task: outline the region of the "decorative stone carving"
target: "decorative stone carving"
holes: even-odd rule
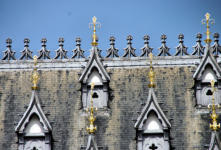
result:
[[[146,56],[144,57],[148,57],[149,53],[151,53],[153,49],[153,47],[152,49],[149,45],[149,41],[150,37],[147,35],[146,35],[143,37],[144,41],[144,47],[141,48],[142,52],[141,57]]]
[[[42,44],[42,48],[39,52],[39,56],[38,59],[42,59],[40,58],[46,59],[50,59],[50,52],[51,51],[47,50],[46,46],[47,40],[46,38],[42,38],[41,42]]]
[[[118,53],[118,49],[116,48],[115,47],[115,37],[111,36],[110,39],[110,47],[107,51],[107,55],[106,58],[109,57],[119,57]]]
[[[175,56],[182,55],[180,56],[187,55],[188,55],[187,51],[187,47],[185,47],[184,42],[183,44],[184,40],[183,42],[184,36],[183,34],[179,34],[178,38],[179,40],[179,44],[176,48],[176,52]]]
[[[76,47],[72,52],[74,53],[72,57],[73,58],[85,58],[84,54],[84,50],[81,49],[81,40],[78,36],[78,38],[76,38]]]
[[[7,40],[6,38],[6,42],[7,46],[6,45],[7,48],[4,52],[4,56],[2,60],[11,60],[11,59],[15,60],[16,59],[14,55],[15,55],[16,51],[15,53],[11,48],[12,41],[9,37]]]
[[[58,43],[59,41],[59,47],[56,51],[56,55],[54,59],[58,59],[58,58],[62,59],[66,58],[64,59],[68,59],[67,55],[67,51],[63,48],[64,38],[59,38]]]
[[[128,45],[125,49],[124,47],[125,52],[123,56],[124,57],[128,56],[129,57],[133,56],[136,57],[135,51],[136,49],[132,47],[132,42],[133,38],[130,34],[128,37],[127,35],[127,39],[128,43],[127,42]]]
[[[202,34],[198,33],[196,36],[196,38],[197,38],[199,39],[195,42],[197,42],[196,45],[193,46],[194,50],[194,53],[193,51],[192,55],[196,55],[200,56],[204,55],[204,51],[205,47],[203,46],[202,46],[201,42]]]
[[[24,41],[24,49],[25,50],[21,51],[22,55],[20,58],[20,60],[24,59],[24,57],[27,61],[29,59],[33,59],[32,56],[32,51],[29,50],[29,46],[30,40],[27,38],[25,38]]]
[[[166,42],[167,36],[163,34],[162,36],[161,34],[161,42],[162,44],[160,48],[158,48],[160,51],[161,52],[157,55],[160,56],[171,56],[169,52],[169,49],[171,49],[167,47]]]
[[[220,55],[218,54],[221,53],[221,46],[219,44],[219,33],[214,33],[214,45],[212,46],[211,47],[214,55],[216,56]]]

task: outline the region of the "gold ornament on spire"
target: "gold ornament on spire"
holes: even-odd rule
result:
[[[90,123],[89,125],[90,126],[85,129],[87,130],[89,134],[94,134],[97,129],[97,128],[94,124],[94,122],[96,118],[94,116],[94,110],[95,110],[97,109],[94,109],[93,104],[93,94],[94,84],[92,81],[91,86],[91,102],[90,100],[91,104],[90,109],[89,115],[90,114],[88,119]],[[87,111],[89,111],[88,109]]]
[[[37,70],[37,59],[38,59],[36,55],[32,58],[34,58],[34,69],[32,74],[31,79],[33,86],[32,85],[32,90],[37,90],[38,88],[37,86],[38,82],[39,78],[40,80],[39,74]]]
[[[96,33],[96,25],[99,29],[100,27],[101,26],[99,22],[97,22],[97,18],[94,16],[92,19],[92,23],[89,23],[89,28],[93,29],[92,41],[91,45],[92,43],[92,46],[97,46],[98,45],[97,40],[98,39]]]
[[[210,33],[211,35],[210,28],[209,24],[214,24],[214,19],[210,18],[210,14],[208,13],[205,14],[205,19],[202,20],[202,24],[206,24],[206,29],[207,27],[206,34],[206,39],[204,41],[208,44],[210,44],[212,40],[210,38]]]
[[[215,90],[215,85],[214,87],[215,83],[213,79],[211,82],[212,92],[212,104],[208,105],[209,106],[207,107],[212,109],[212,114],[210,116],[212,120],[212,124],[210,124],[210,128],[215,131],[219,129],[220,127],[220,123],[217,123],[218,114],[217,116],[216,111],[216,107],[220,108],[219,107],[219,105],[215,105],[215,100],[214,96]]]
[[[156,86],[154,82],[155,78],[154,80],[155,76],[155,72],[153,70],[152,62],[153,58],[153,54],[151,53],[149,54],[150,62],[150,70],[148,74],[150,82],[148,86],[150,88],[156,88],[154,87]]]

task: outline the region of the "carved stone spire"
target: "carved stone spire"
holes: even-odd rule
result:
[[[128,44],[127,42],[128,45],[125,49],[124,47],[125,53],[123,56],[124,57],[128,56],[129,57],[133,56],[136,57],[135,51],[136,49],[132,47],[132,42],[130,42],[134,39],[133,38],[131,35],[127,36],[127,38]]]
[[[47,39],[46,38],[42,38],[41,42],[42,44],[42,48],[39,52],[39,56],[38,59],[42,59],[40,58],[46,59],[50,59],[50,52],[51,51],[47,50],[46,45]]]
[[[185,47],[184,43],[183,45],[184,40],[183,42],[184,36],[183,34],[179,34],[178,38],[179,40],[179,44],[176,48],[176,52],[175,56],[182,55],[180,56],[187,55],[188,55],[187,51],[187,47]]]
[[[152,53],[153,47],[152,49],[149,45],[149,41],[150,37],[147,35],[146,35],[143,37],[144,41],[144,47],[141,48],[142,52],[141,57],[146,56],[144,57],[148,57],[149,54]]]
[[[110,38],[110,47],[107,51],[108,55],[107,53],[106,59],[108,57],[119,57],[118,53],[118,49],[116,48],[115,47],[115,38],[116,37],[112,36]]]
[[[166,41],[167,37],[164,33],[162,36],[161,34],[161,42],[162,44],[160,48],[157,48],[160,50],[160,54],[159,52],[158,56],[168,56],[166,55],[171,56],[169,52],[169,49],[171,49],[166,46]]]
[[[205,53],[204,52],[205,47],[203,46],[202,46],[201,42],[202,34],[198,33],[196,36],[197,39],[199,39],[195,42],[197,42],[196,45],[193,46],[194,50],[194,53],[193,51],[192,55],[196,55],[201,56]]]
[[[22,55],[20,58],[21,61],[23,58],[24,58],[28,60],[29,59],[33,59],[32,56],[32,51],[29,50],[29,44],[30,40],[27,38],[25,38],[24,41],[24,49],[25,50],[21,51]]]
[[[65,55],[67,55],[67,51],[63,48],[64,38],[59,38],[58,43],[59,41],[59,47],[56,51],[56,55],[54,59],[56,59],[60,58],[61,59],[66,58],[67,60],[67,56]]]
[[[76,48],[73,50],[71,51],[74,53],[72,57],[73,58],[77,58],[75,57],[80,58],[85,58],[84,54],[84,50],[81,49],[81,41],[80,37],[77,37],[76,40]]]
[[[214,45],[212,47],[212,51],[216,57],[217,55],[218,57],[219,53],[221,53],[221,46],[219,44],[219,33],[214,33]]]
[[[12,40],[9,38],[5,40],[7,41],[6,42],[7,46],[6,45],[7,48],[4,52],[4,56],[2,60],[11,60],[11,59],[15,60],[15,55],[14,57],[15,52],[11,49]]]

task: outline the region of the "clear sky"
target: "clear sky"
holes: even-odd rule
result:
[[[30,38],[30,48],[36,55],[41,46],[40,39],[46,37],[48,41],[47,44],[47,48],[51,51],[51,55],[55,56],[55,51],[58,47],[58,37],[64,37],[65,41],[64,46],[67,51],[68,49],[68,56],[70,57],[75,46],[75,37],[81,37],[82,41],[82,47],[85,51],[86,55],[88,55],[90,47],[92,30],[88,28],[92,17],[96,16],[102,27],[96,31],[99,38],[99,48],[102,49],[102,54],[106,56],[106,51],[109,46],[109,36],[116,36],[116,46],[119,50],[119,54],[122,55],[127,42],[126,38],[129,34],[133,36],[133,45],[136,50],[136,54],[141,55],[141,50],[140,49],[143,45],[143,36],[147,33],[150,37],[150,46],[154,48],[154,54],[158,53],[158,49],[161,45],[160,38],[161,34],[167,34],[167,45],[171,48],[170,52],[175,53],[175,48],[178,44],[177,37],[179,33],[184,33],[184,43],[188,48],[188,52],[192,52],[192,46],[196,43],[195,35],[199,32],[204,34],[203,38],[205,38],[205,25],[200,24],[202,19],[203,19],[206,12],[209,12],[215,20],[215,24],[210,28],[212,33],[217,32],[221,34],[221,0],[0,0],[0,50],[4,51],[6,46],[5,41],[9,36],[13,41],[12,47],[15,52],[16,50],[16,57],[20,56],[20,51],[23,50],[23,38]],[[2,59],[2,54],[1,52],[0,57]]]

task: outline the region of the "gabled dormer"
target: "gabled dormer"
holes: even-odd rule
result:
[[[98,108],[104,108],[108,106],[108,86],[110,79],[110,77],[104,67],[101,61],[99,54],[99,49],[96,47],[92,47],[91,54],[89,61],[87,64],[80,77],[79,80],[82,84],[82,98],[83,108],[87,108],[90,104],[90,86],[92,82],[95,84],[93,97],[94,101],[94,106]]]
[[[214,130],[211,134],[211,136],[209,148],[208,150],[221,150],[221,142],[220,144],[221,141],[220,141],[218,133],[215,131]]]
[[[149,88],[149,95],[146,104],[142,110],[142,111],[137,120],[134,127],[137,131],[137,150],[143,150],[150,149],[151,146],[155,146],[159,149],[165,150],[169,150],[169,130],[171,127],[171,125],[158,103],[153,88]]]
[[[29,105],[23,116],[16,127],[15,130],[17,134],[18,138],[18,150],[51,150],[51,134],[52,128],[41,107],[38,95],[36,89],[37,91],[38,87],[37,84],[39,79],[39,75],[37,69],[37,56],[34,56],[34,69],[32,75],[32,84],[33,82],[32,91],[33,89],[32,94]]]
[[[149,94],[146,103],[139,116],[135,124],[137,143],[137,150],[157,149],[162,150],[168,150],[170,149],[169,140],[169,131],[171,127],[171,125],[166,116],[160,107],[157,100],[154,90],[155,85],[154,82],[154,78],[155,74],[153,70],[152,63],[152,53],[150,53],[150,70],[148,75],[150,80],[149,88]]]
[[[17,125],[15,130],[18,136],[19,142],[19,150],[33,149],[34,148],[39,149],[44,146],[46,150],[51,150],[51,133],[52,129],[50,124],[45,115],[41,107],[38,96],[36,91],[34,90],[31,97],[30,103],[22,118]]]
[[[88,141],[87,145],[86,150],[98,150],[98,147],[96,142],[94,138],[94,135],[89,135],[88,137]]]
[[[212,50],[208,44],[205,49],[206,49],[206,51],[196,71],[193,76],[193,77],[195,81],[195,86],[196,98],[197,102],[196,103],[197,107],[201,108],[202,107],[207,107],[207,105],[211,103],[211,100],[212,96],[210,84],[211,80],[214,80],[215,82],[215,87],[217,88],[218,92],[217,91],[215,95],[216,103],[215,101],[216,104],[221,103],[220,93],[221,91],[221,69],[218,64],[216,58],[213,56],[212,51]]]

